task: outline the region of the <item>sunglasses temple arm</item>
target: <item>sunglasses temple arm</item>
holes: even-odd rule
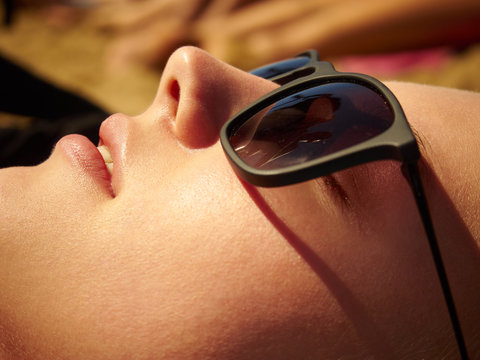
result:
[[[442,258],[436,237],[430,213],[421,180],[417,163],[403,164],[402,170],[410,185],[415,198],[418,209],[421,216],[429,243],[431,252],[433,257],[436,269],[441,285],[452,325],[461,357],[462,360],[469,360],[468,355],[453,298]]]

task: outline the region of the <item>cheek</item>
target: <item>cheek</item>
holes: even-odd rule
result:
[[[327,191],[317,197],[313,195],[307,196],[309,189],[304,185],[278,189],[260,190],[271,211],[278,217],[277,222],[288,240],[326,289],[321,301],[333,299],[342,308],[339,318],[346,317],[357,330],[362,342],[368,346],[383,342],[386,350],[390,343],[422,338],[428,334],[437,334],[448,322],[442,309],[443,300],[429,251],[428,244],[412,194],[396,163],[385,162],[370,164],[362,169],[354,169],[356,181],[351,181],[351,173],[336,174],[338,180],[346,189],[351,201],[349,206],[343,205]],[[428,318],[428,330],[417,321]]]
[[[128,334],[128,329],[138,335],[139,343],[128,345],[137,348],[146,348],[144,342],[148,339],[149,351],[162,353],[165,358],[172,358],[174,353],[183,359],[198,358],[240,351],[239,346],[254,346],[254,342],[273,341],[273,329],[282,329],[282,338],[292,334],[293,323],[289,321],[296,316],[295,327],[307,318],[311,308],[308,304],[317,290],[308,280],[310,275],[300,258],[264,219],[232,177],[213,177],[197,173],[196,181],[185,181],[185,176],[178,177],[175,186],[163,188],[167,193],[161,206],[145,203],[148,215],[139,223],[124,221],[118,232],[124,240],[119,243],[116,235],[111,240],[117,244],[107,251],[117,255],[109,258],[107,268],[104,263],[99,269],[106,282],[98,287],[110,289],[110,294],[98,299],[96,321],[109,338],[124,339]]]
[[[174,171],[161,188],[153,189],[153,181],[145,188],[138,186],[110,202],[79,206],[71,214],[78,216],[85,206],[80,220],[44,228],[45,236],[36,233],[23,250],[17,245],[11,246],[19,255],[26,254],[25,258],[9,262],[8,277],[1,277],[3,291],[0,300],[3,338],[18,338],[17,347],[32,355],[45,356],[97,358],[149,357],[193,359],[213,357],[271,347],[280,338],[287,341],[311,315],[311,300],[318,292],[309,272],[298,255],[270,224],[252,202],[226,162],[216,162],[215,174],[212,173],[212,158],[204,157],[195,162],[197,167]],[[65,218],[65,210],[56,212]]]
[[[75,308],[74,300],[78,292],[77,279],[88,277],[89,270],[85,271],[83,256],[85,238],[94,219],[93,214],[96,205],[102,202],[103,196],[89,180],[76,176],[60,156],[54,154],[47,162],[37,167],[1,169],[0,194],[2,205],[8,211],[2,211],[0,218],[0,298],[0,343],[6,344],[5,351],[13,353],[12,358],[36,358],[37,351],[40,357],[49,358],[48,353],[42,352],[54,343],[58,347],[61,342],[74,339],[66,313]],[[0,346],[0,359],[5,348]]]

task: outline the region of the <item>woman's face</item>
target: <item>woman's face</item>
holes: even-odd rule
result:
[[[67,136],[58,143],[48,161],[35,167],[0,170],[0,359],[199,359],[420,358],[435,354],[455,354],[455,343],[421,222],[410,190],[397,162],[384,161],[355,167],[317,180],[281,188],[259,189],[241,181],[230,167],[218,140],[220,127],[233,114],[277,85],[226,65],[198,49],[186,47],[174,52],[166,66],[155,100],[145,113],[133,118],[119,114],[109,117],[100,128],[101,141],[113,157],[113,174],[111,179],[95,146],[79,136]],[[475,117],[480,111],[478,94],[403,84],[389,84],[401,102],[411,124],[423,138],[424,163],[421,170],[427,182],[427,194],[468,346],[473,344],[480,317],[474,306],[480,302],[479,288],[478,166],[468,157],[480,151]]]

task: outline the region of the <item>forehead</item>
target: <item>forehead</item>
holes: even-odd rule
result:
[[[477,178],[480,171],[480,163],[474,160],[480,152],[480,127],[478,126],[480,110],[480,94],[466,91],[436,87],[397,83],[388,84],[396,94],[417,137],[422,157],[421,169],[425,180],[436,189],[436,193],[443,193],[457,210],[461,218],[468,224],[468,228],[475,233],[480,235],[478,226],[480,215],[477,209],[480,202],[480,186]],[[430,192],[431,197],[435,192]]]

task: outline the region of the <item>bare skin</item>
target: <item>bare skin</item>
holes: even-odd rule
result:
[[[229,116],[277,85],[236,69],[193,47],[181,48],[170,57],[152,105],[142,114],[132,118],[118,113],[105,120],[100,133],[115,160],[111,182],[92,145],[73,135],[60,140],[48,161],[36,167],[0,169],[0,289],[0,359],[319,359],[378,359],[459,358],[423,230],[410,190],[396,162],[380,161],[333,174],[348,196],[343,198],[324,178],[283,188],[259,189],[241,181],[231,168],[218,141],[219,129]],[[422,174],[426,182],[428,198],[471,358],[478,358],[479,352],[480,194],[478,162],[472,161],[480,150],[478,120],[480,97],[475,93],[410,84],[390,83],[410,122],[421,136],[423,157]]]

